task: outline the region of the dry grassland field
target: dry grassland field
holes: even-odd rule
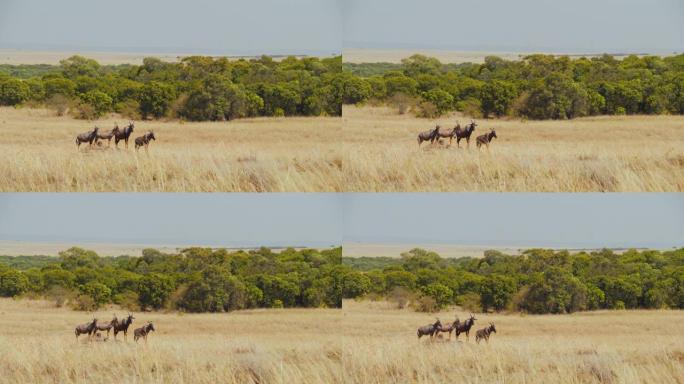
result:
[[[343,305],[344,319],[343,326],[344,340],[343,361],[346,383],[498,383],[682,383],[684,371],[684,311],[616,311],[586,312],[569,315],[544,315],[534,316],[475,314],[476,320],[473,329],[481,329],[493,321],[498,332],[491,335],[489,343],[476,344],[472,330],[469,342],[461,333],[459,342],[447,341],[448,337],[431,341],[427,338],[417,339],[417,328],[432,322],[437,315],[443,323],[453,321],[456,311],[450,310],[435,315],[395,309],[385,302],[365,302],[345,301]],[[458,311],[460,318],[464,320],[468,312]]]
[[[75,135],[90,130],[96,125],[103,130],[111,130],[116,122],[122,127],[129,121],[113,116],[93,122],[57,116],[49,110],[1,107],[0,115],[0,191],[115,191],[211,192],[215,191],[274,192],[282,191],[299,192],[339,191],[343,189],[341,149],[339,143],[342,119],[331,117],[306,117],[241,119],[228,122],[183,123],[178,121],[137,121],[131,139],[152,130],[157,139],[151,142],[148,155],[142,150],[136,153],[132,139],[127,150],[119,143],[120,150],[114,149],[114,145],[88,149],[86,145],[77,150]]]
[[[135,319],[125,343],[120,333],[116,340],[86,342],[84,334],[76,341],[74,333],[74,325],[87,322],[94,316],[100,319],[110,320],[115,309],[104,310],[93,314],[54,307],[53,302],[1,299],[0,307],[0,383],[132,383],[136,382],[155,383],[341,383],[341,348],[340,333],[330,331],[339,328],[342,319],[340,309],[279,309],[238,311],[224,314],[192,314],[134,313]],[[133,340],[132,329],[143,325],[148,321],[152,321],[157,331],[149,334],[147,345],[140,341],[136,344]],[[126,315],[125,311],[117,310],[119,317]]]
[[[343,114],[344,146],[343,151],[344,188],[348,191],[492,191],[584,192],[589,191],[614,192],[630,191],[649,192],[684,192],[684,116],[607,116],[577,119],[566,121],[536,121],[477,119],[478,125],[472,136],[470,149],[466,149],[463,139],[459,150],[454,141],[452,146],[424,143],[418,148],[417,137],[419,132],[432,129],[438,124],[450,130],[459,119],[462,126],[470,122],[469,118],[453,114],[436,120],[415,118],[410,114],[399,115],[394,109],[382,107],[363,107],[345,106]],[[474,137],[487,133],[492,128],[496,129],[497,138],[493,139],[489,151],[476,149]]]

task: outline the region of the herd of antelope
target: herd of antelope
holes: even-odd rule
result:
[[[91,148],[93,144],[97,145],[101,145],[101,141],[107,140],[107,147],[109,147],[113,138],[117,149],[119,141],[124,141],[125,148],[127,149],[128,147],[129,138],[134,130],[134,126],[133,122],[129,122],[129,124],[122,129],[116,123],[114,128],[107,132],[102,132],[96,125],[93,130],[76,135],[75,144],[76,142],[78,149],[82,143],[87,143]],[[145,134],[134,139],[136,152],[140,147],[144,147],[146,151],[151,140],[156,140],[153,131],[150,131]]]
[[[81,334],[87,334],[88,340],[91,341],[95,338],[95,341],[108,341],[109,339],[110,331],[113,331],[115,341],[118,333],[122,332],[124,336],[124,341],[127,341],[127,334],[130,326],[135,318],[130,313],[123,320],[119,320],[115,314],[113,319],[109,322],[101,323],[95,318],[90,322],[83,324],[77,325],[75,329],[75,334],[77,341]],[[152,323],[148,322],[145,326],[134,329],[133,333],[135,342],[142,338],[147,344],[147,337],[150,332],[155,331],[155,329]],[[106,337],[103,337],[101,332],[105,331],[107,332]]]
[[[432,339],[436,337],[441,337],[440,333],[448,333],[450,341],[452,332],[455,333],[456,341],[461,333],[465,333],[467,341],[469,340],[469,334],[471,329],[474,325],[476,319],[471,313],[469,318],[463,322],[460,322],[457,315],[454,321],[450,324],[443,326],[438,317],[435,323],[429,324],[425,326],[418,328],[417,335],[419,339],[423,336],[428,336]],[[476,341],[479,345],[480,340],[484,340],[488,343],[491,333],[496,333],[496,329],[493,323],[490,323],[489,326],[476,331],[475,336]]]
[[[471,136],[477,125],[473,119],[471,123],[462,128],[459,121],[457,125],[451,129],[444,130],[438,125],[433,129],[419,133],[417,139],[419,147],[425,141],[433,142],[448,138],[449,142],[448,146],[451,146],[453,139],[456,137],[457,145],[460,149],[460,141],[465,138],[468,148]],[[479,150],[484,145],[488,150],[490,141],[497,137],[496,133],[494,129],[490,129],[490,132],[476,137],[476,145]]]

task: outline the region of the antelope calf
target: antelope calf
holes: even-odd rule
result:
[[[482,145],[484,145],[488,148],[489,144],[493,138],[498,138],[494,129],[490,129],[492,130],[488,133],[477,137],[476,142],[478,150]]]
[[[488,327],[481,329],[476,332],[476,342],[479,344],[480,339],[484,339],[487,343],[491,333],[496,333],[496,329],[494,325],[491,322]]]
[[[149,130],[149,132],[142,136],[136,138],[135,141],[135,147],[136,151],[137,151],[139,147],[144,146],[145,150],[147,151],[150,140],[156,140],[156,139],[153,132]]]
[[[136,341],[137,342],[139,338],[143,338],[146,344],[147,342],[147,336],[149,332],[154,331],[155,331],[155,329],[152,323],[148,321],[148,324],[140,328],[135,329],[134,332],[134,341]]]

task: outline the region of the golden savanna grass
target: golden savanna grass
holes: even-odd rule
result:
[[[152,129],[158,140],[151,142],[148,155],[142,150],[137,154],[131,140],[128,150],[109,148],[86,149],[82,144],[80,152],[76,147],[75,136],[96,126],[109,131],[117,121],[121,127],[128,120],[113,116],[94,122],[73,119],[69,117],[57,117],[50,111],[38,109],[17,109],[5,107],[0,109],[0,191],[166,191],[206,192],[221,191],[261,192],[283,191],[298,192],[342,190],[342,167],[339,140],[342,119],[331,117],[311,117],[242,119],[228,122],[182,123],[178,121],[136,121],[132,139]]]
[[[343,113],[344,147],[343,152],[344,187],[348,191],[536,191],[550,192],[621,191],[668,192],[684,191],[684,116],[623,116],[582,118],[566,121],[532,121],[489,119],[477,119],[478,125],[472,137],[470,149],[457,149],[455,141],[451,148],[442,145],[423,143],[422,148],[418,149],[417,134],[439,124],[444,128],[452,128],[458,119],[464,126],[470,119],[454,115],[434,120],[416,118],[408,114],[400,115],[390,108],[345,106]],[[490,127],[496,129],[498,138],[493,140],[489,151],[476,149],[474,137],[489,132]]]
[[[682,383],[684,371],[684,311],[609,311],[578,313],[570,315],[546,315],[536,316],[475,314],[477,319],[468,343],[462,334],[459,342],[442,340],[417,339],[416,328],[434,321],[435,316],[439,316],[442,322],[452,321],[456,313],[452,310],[433,315],[405,310],[392,309],[388,303],[344,301],[343,306],[344,318],[343,369],[346,383],[544,383]],[[492,321],[498,330],[491,336],[489,344],[475,344],[473,331],[484,327]],[[465,319],[467,312],[459,311],[460,318]]]
[[[135,319],[131,329],[141,326],[150,319],[158,330],[148,335],[148,344],[134,342],[131,331],[127,342],[118,334],[119,341],[87,342],[83,334],[78,343],[75,339],[74,325],[86,322],[94,316],[109,321],[112,317],[112,309],[93,314],[57,308],[49,302],[2,299],[0,305],[0,382],[5,383],[302,383],[341,383],[341,341],[339,333],[330,331],[338,328],[342,319],[340,309],[282,309],[241,311],[223,314],[192,314],[134,313]],[[125,311],[117,310],[119,317],[126,315]]]

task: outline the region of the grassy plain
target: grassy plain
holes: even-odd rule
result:
[[[76,134],[90,130],[96,125],[105,130],[110,130],[117,121],[121,127],[127,120],[114,116],[92,122],[56,116],[51,111],[39,109],[0,107],[0,191],[38,191],[53,192],[110,191],[213,192],[217,191],[258,192],[302,192],[339,191],[343,189],[341,149],[339,143],[342,119],[331,117],[257,118],[223,122],[184,123],[177,121],[136,121],[132,138],[153,130],[158,140],[151,142],[148,155],[142,150],[136,154],[133,143],[129,142],[129,149],[114,149],[114,145],[90,149],[83,146],[78,151],[74,141]]]
[[[586,192],[590,191],[611,192],[635,191],[642,192],[684,192],[684,116],[606,116],[576,119],[567,121],[533,121],[490,119],[479,119],[468,150],[462,140],[460,150],[454,141],[452,146],[424,143],[419,149],[416,135],[439,124],[444,128],[452,128],[458,119],[463,125],[471,120],[455,114],[435,120],[420,119],[408,114],[401,115],[391,108],[345,106],[343,114],[344,145],[343,152],[344,188],[348,191],[485,191]],[[489,151],[476,149],[474,140],[476,136],[489,132],[490,128],[495,128],[498,138],[492,140]]]
[[[399,311],[386,302],[345,301],[343,305],[344,319],[342,330],[344,334],[343,363],[346,383],[528,383],[680,383],[684,373],[684,338],[678,336],[684,333],[684,311],[606,311],[578,313],[570,315],[547,315],[531,316],[496,314],[475,314],[477,320],[472,330],[483,328],[492,321],[497,329],[488,343],[475,344],[473,330],[468,341],[462,334],[458,343],[444,334],[444,338],[431,341],[427,338],[417,339],[416,328],[432,322],[437,315],[443,323],[453,321],[456,311],[450,310],[437,314],[418,313],[408,309]],[[469,313],[458,311],[459,316],[463,321]]]
[[[87,342],[83,335],[76,341],[73,327],[95,317],[108,321],[115,310],[121,318],[127,312],[110,308],[93,314],[55,307],[53,302],[0,299],[0,382],[5,383],[246,383],[341,383],[341,337],[339,333],[329,331],[340,326],[342,318],[340,309],[284,309],[250,310],[216,314],[134,313],[135,319],[131,329],[152,321],[157,331],[149,333],[147,346],[142,342],[134,343],[131,331],[126,343],[120,333],[117,340]]]

